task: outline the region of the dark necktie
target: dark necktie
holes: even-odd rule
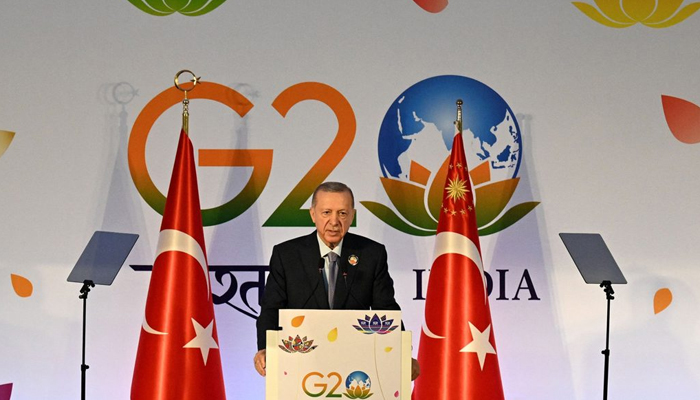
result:
[[[329,263],[328,286],[328,297],[329,305],[332,310],[333,307],[333,300],[334,296],[337,277],[338,268],[337,263],[338,255],[333,252],[328,252]]]

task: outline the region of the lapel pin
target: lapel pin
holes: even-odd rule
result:
[[[348,261],[350,265],[355,266],[357,265],[359,261],[359,257],[355,255],[351,255],[350,257],[349,255]]]

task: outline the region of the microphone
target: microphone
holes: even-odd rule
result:
[[[347,283],[348,269],[347,264],[343,262],[340,267],[341,267],[341,273],[343,277],[346,290],[356,303],[360,305],[361,309],[369,309],[369,307],[366,307],[363,302],[359,301],[349,289]]]
[[[319,278],[316,283],[309,296],[300,308],[303,310],[309,301],[314,295],[319,286],[319,282],[323,280],[323,273],[325,266],[325,260],[322,256],[318,262],[318,266]]]

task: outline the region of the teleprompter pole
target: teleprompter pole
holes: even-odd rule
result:
[[[602,352],[605,358],[604,367],[603,397],[603,400],[607,400],[608,396],[608,388],[609,366],[610,351],[609,347],[610,325],[610,312],[611,302],[614,298],[614,291],[611,284],[611,281],[605,280],[600,285],[606,294],[607,304],[607,311],[606,334],[606,348]]]
[[[81,289],[79,298],[83,300],[83,310],[82,333],[82,353],[81,376],[81,400],[86,400],[86,371],[89,367],[85,362],[86,336],[86,306],[88,295],[90,288],[95,286],[92,280],[85,280]]]

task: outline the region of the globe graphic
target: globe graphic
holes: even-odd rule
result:
[[[380,128],[378,148],[380,166],[384,177],[409,181],[411,164],[416,163],[432,172],[436,172],[450,153],[455,132],[456,100],[463,99],[463,139],[468,166],[471,170],[484,162],[489,162],[492,180],[499,181],[517,176],[521,158],[521,133],[516,119],[511,109],[501,96],[488,86],[476,80],[464,76],[446,75],[428,78],[413,85],[398,96],[386,113]]]
[[[346,389],[350,389],[353,386],[358,386],[362,388],[371,388],[371,382],[369,376],[365,372],[361,371],[355,371],[350,373],[346,379],[345,383]]]

